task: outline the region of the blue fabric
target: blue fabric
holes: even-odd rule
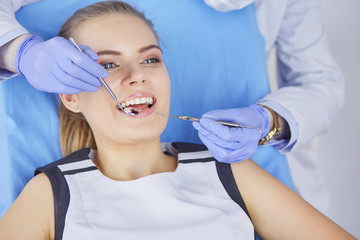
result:
[[[205,5],[202,0],[128,0],[128,2],[144,12],[147,17],[152,20],[159,35],[164,58],[171,80],[171,113],[199,117],[208,110],[248,106],[265,96],[270,90],[266,67],[265,43],[258,30],[255,14],[255,5],[253,4],[241,10],[228,13],[220,13]],[[53,94],[41,93],[32,88],[23,77],[17,77],[0,84],[0,186],[1,194],[0,217],[15,199],[32,175],[34,170],[39,167],[61,158],[59,142],[57,104],[57,96]],[[56,35],[62,23],[77,9],[95,2],[94,0],[69,0],[65,1],[47,0],[26,6],[18,11],[16,15],[19,22],[32,33],[41,35],[45,40]],[[272,147],[261,147],[253,159],[273,175],[294,189],[285,157]],[[162,137],[162,141],[183,141],[197,143],[201,142],[190,123],[176,119],[169,119],[168,125]]]

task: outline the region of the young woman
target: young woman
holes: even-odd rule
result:
[[[345,231],[309,205],[296,194],[263,170],[250,159],[231,165],[217,162],[202,145],[179,143],[160,144],[160,135],[165,128],[167,119],[158,113],[167,114],[169,110],[170,92],[170,82],[155,31],[142,14],[123,2],[109,1],[94,4],[79,11],[64,24],[59,35],[67,39],[72,36],[77,42],[91,47],[98,55],[98,61],[110,73],[107,82],[123,106],[130,106],[141,111],[138,115],[132,116],[119,110],[115,102],[103,88],[96,92],[85,92],[78,94],[59,94],[63,105],[60,110],[62,146],[65,158],[37,170],[37,175],[31,180],[13,205],[0,221],[0,239],[254,239],[254,230],[261,236],[267,239],[355,239]]]

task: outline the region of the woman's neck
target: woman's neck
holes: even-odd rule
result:
[[[95,162],[98,169],[106,176],[112,179],[124,181],[137,179],[146,176],[157,173],[166,172],[174,172],[177,166],[177,160],[175,157],[169,156],[163,153],[161,147],[160,140],[153,141],[139,144],[123,145],[109,146],[98,144],[98,150]]]

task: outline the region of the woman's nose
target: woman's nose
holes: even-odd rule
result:
[[[147,77],[145,72],[140,65],[136,63],[133,63],[128,65],[127,73],[123,79],[122,81],[122,85],[134,86],[140,84],[146,84],[148,81]]]

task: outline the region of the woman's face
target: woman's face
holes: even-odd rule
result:
[[[101,143],[109,145],[114,144],[135,144],[159,138],[166,125],[167,119],[156,113],[168,113],[170,101],[170,80],[155,36],[146,24],[138,17],[114,14],[88,20],[81,24],[75,32],[74,38],[77,42],[91,47],[99,56],[98,63],[104,66],[110,74],[105,80],[123,106],[136,103],[130,107],[143,110],[136,116],[131,116],[117,109],[117,104],[106,91],[105,87],[100,87],[98,92],[84,92],[74,96],[78,101],[79,110],[83,113],[92,128],[97,144]]]

